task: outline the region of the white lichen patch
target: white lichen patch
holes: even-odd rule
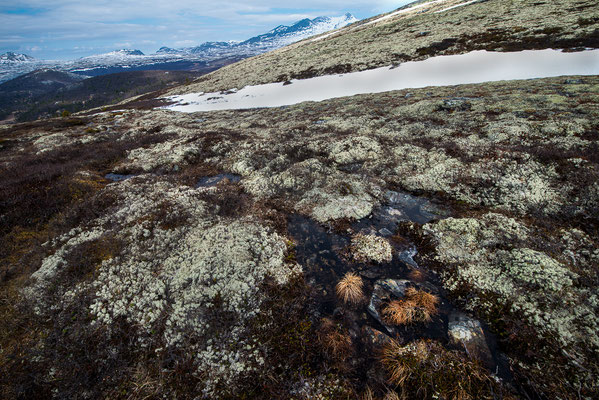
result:
[[[96,240],[102,236],[104,232],[97,228],[88,230],[84,230],[80,228],[74,228],[69,232],[57,238],[47,245],[52,245],[52,247],[60,246],[55,253],[43,259],[40,268],[31,275],[32,280],[32,284],[24,289],[24,295],[29,299],[35,303],[43,297],[43,293],[48,287],[68,264],[66,257],[79,246],[85,243]],[[35,308],[38,313],[47,305],[38,304]]]
[[[597,307],[588,302],[588,298],[596,299],[597,290],[577,286],[579,276],[568,267],[567,258],[558,260],[543,252],[524,247],[532,234],[530,229],[512,219],[495,214],[488,214],[480,218],[451,218],[425,225],[424,232],[436,243],[437,261],[448,266],[442,276],[446,287],[453,291],[467,290],[471,295],[466,307],[472,310],[485,310],[490,312],[500,305],[509,305],[513,313],[520,315],[543,336],[556,340],[561,345],[570,348],[580,347],[599,353],[599,344]],[[496,249],[499,244],[503,247],[510,246],[511,250]],[[571,242],[570,236],[566,236],[566,241]]]
[[[181,138],[176,140],[156,144],[148,148],[139,148],[132,150],[128,153],[127,159],[116,168],[115,171],[141,170],[145,172],[149,172],[161,167],[172,168],[176,166],[186,165],[190,160],[194,160],[200,153],[201,147],[195,143],[188,143],[187,138]]]
[[[380,156],[382,149],[378,142],[371,137],[359,136],[357,137],[352,137],[336,142],[331,145],[331,157],[337,164],[348,164],[375,159]]]
[[[400,145],[392,149],[398,161],[394,172],[397,178],[394,178],[407,189],[412,190],[424,190],[434,192],[453,192],[454,183],[465,168],[459,160],[448,156],[441,150],[426,150],[420,147],[412,145]]]
[[[203,375],[205,395],[214,394],[215,388],[233,384],[237,378],[254,370],[263,364],[263,346],[248,334],[248,325],[260,310],[262,299],[260,287],[267,277],[282,285],[301,271],[301,267],[284,263],[285,239],[250,218],[236,221],[221,220],[208,214],[206,205],[200,198],[201,191],[160,181],[152,181],[150,176],[140,176],[133,179],[108,185],[104,190],[116,197],[116,206],[107,214],[47,244],[59,249],[43,261],[42,266],[33,276],[35,284],[24,290],[31,300],[40,302],[40,310],[45,310],[42,293],[60,276],[61,268],[68,263],[66,256],[71,249],[83,242],[94,240],[109,233],[123,240],[127,246],[116,256],[105,260],[97,267],[98,275],[91,281],[80,282],[62,292],[62,302],[79,303],[85,294],[93,296],[89,309],[93,319],[92,325],[110,328],[117,320],[124,320],[131,324],[140,346],[149,346],[156,331],[163,332],[164,343],[171,351],[183,350],[193,358],[198,374]],[[168,214],[155,213],[157,207],[164,207]],[[169,218],[175,218],[176,223],[168,225]]]
[[[558,292],[566,288],[571,287],[576,276],[559,262],[543,253],[529,249],[522,248],[520,249],[515,249],[510,252],[500,251],[496,253],[497,258],[502,260],[501,267],[511,278],[525,285],[541,289],[547,291]]]
[[[523,214],[532,209],[540,209],[546,212],[556,212],[561,199],[558,190],[553,183],[558,176],[553,166],[543,165],[531,160],[524,162],[502,162],[498,165],[488,165],[487,179],[495,181],[495,186],[482,195],[492,199],[487,200],[489,204],[493,204],[498,208],[516,211]]]
[[[393,256],[392,248],[389,242],[384,238],[373,235],[356,234],[352,237],[351,244],[351,254],[357,261],[364,262],[387,263],[391,261]]]
[[[358,220],[367,216],[372,212],[374,201],[372,197],[368,194],[358,195],[348,195],[342,196],[335,194],[322,191],[311,191],[304,199],[297,204],[296,209],[302,211],[311,209],[310,213],[313,218],[322,223],[342,219]]]

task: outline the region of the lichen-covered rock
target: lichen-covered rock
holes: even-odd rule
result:
[[[391,246],[385,238],[373,235],[356,234],[352,237],[351,248],[352,255],[358,262],[364,262],[387,263],[391,261],[393,257],[393,251]]]
[[[570,269],[565,261],[556,259],[543,252],[525,247],[527,243],[531,243],[529,238],[537,234],[528,227],[512,219],[493,214],[488,214],[478,218],[448,219],[425,225],[423,230],[436,244],[436,260],[446,266],[441,274],[445,285],[448,289],[457,293],[469,293],[466,307],[472,311],[493,313],[497,308],[509,306],[509,316],[517,320],[523,319],[541,336],[554,341],[565,348],[583,349],[599,355],[599,319],[596,312],[599,298],[596,288],[588,288],[575,284],[580,276]],[[507,250],[496,248],[499,243],[512,249]],[[566,240],[571,241],[569,235]]]
[[[471,318],[460,312],[454,311],[449,315],[448,328],[448,334],[450,341],[455,345],[466,350],[469,356],[482,362],[488,368],[492,370],[494,366],[494,361],[486,340],[484,332],[479,321]]]
[[[363,339],[365,343],[372,351],[376,351],[389,344],[392,340],[389,336],[369,326],[364,326],[361,331]]]

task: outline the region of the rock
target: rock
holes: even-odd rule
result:
[[[391,236],[394,234],[386,228],[383,228],[379,230],[379,232],[382,236],[386,237]]]
[[[370,349],[375,350],[380,348],[390,343],[391,343],[392,339],[387,335],[380,331],[373,328],[369,326],[364,326],[361,331],[362,335],[362,338],[364,342]]]
[[[470,357],[479,360],[489,369],[493,369],[495,364],[491,353],[486,341],[485,335],[479,321],[471,318],[465,314],[454,310],[449,316],[448,331],[450,342],[459,347],[464,348]]]
[[[564,84],[582,84],[585,82],[581,79],[566,79],[565,81],[564,79]]]
[[[417,251],[415,247],[411,247],[410,249],[403,251],[399,254],[399,258],[402,262],[408,266],[412,267],[417,268],[419,267],[417,263],[415,262],[413,258],[417,253]]]
[[[377,282],[377,284],[381,286],[384,290],[398,298],[403,298],[405,294],[405,291],[409,282],[408,280],[385,279]]]
[[[376,279],[376,278],[381,276],[382,272],[379,270],[375,268],[372,268],[364,271],[360,271],[360,273],[359,274],[364,277],[370,279]]]
[[[442,104],[438,108],[439,111],[447,111],[451,112],[458,111],[468,111],[472,108],[471,103],[464,98],[453,98],[449,99],[444,99]]]
[[[371,316],[384,326],[387,331],[393,336],[396,332],[395,328],[386,325],[379,312],[381,305],[386,301],[388,301],[394,298],[403,298],[409,281],[403,280],[386,279],[384,280],[380,280],[375,283],[374,288],[367,310]]]

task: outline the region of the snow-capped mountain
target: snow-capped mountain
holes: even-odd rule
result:
[[[35,61],[35,58],[32,57],[25,54],[20,54],[12,52],[7,52],[1,55],[0,56],[0,63],[13,62],[11,63],[30,62]]]
[[[265,49],[269,49],[282,47],[315,35],[338,29],[358,21],[352,14],[348,13],[339,17],[329,17],[323,16],[312,19],[304,19],[290,26],[281,25],[277,27],[265,34],[254,37],[239,44],[239,46],[248,46]]]
[[[163,47],[156,51],[156,54],[179,54],[184,52],[181,50],[163,46]]]
[[[79,73],[99,68],[112,67],[122,67],[126,68],[136,65],[143,64],[147,61],[144,53],[139,50],[123,49],[107,53],[85,57],[65,63],[64,67],[71,72],[77,72]]]
[[[303,19],[290,26],[281,25],[264,34],[253,37],[242,42],[233,41],[211,42],[206,42],[198,46],[178,49],[166,47],[162,47],[154,54],[146,55],[139,50],[123,49],[103,54],[90,56],[71,61],[62,62],[58,61],[40,61],[26,55],[9,52],[0,56],[0,82],[5,81],[40,68],[50,68],[61,71],[76,73],[82,75],[94,76],[117,72],[140,70],[188,70],[206,67],[210,63],[220,60],[227,59],[231,62],[256,55],[279,48],[304,39],[311,36],[337,29],[358,21],[354,16],[349,13],[338,17],[329,17],[323,16],[312,19]]]
[[[0,83],[21,75],[31,72],[45,65],[45,61],[38,60],[28,55],[11,52],[6,52],[0,56]]]
[[[250,56],[255,55],[291,44],[309,37],[315,35],[341,28],[350,24],[359,21],[352,14],[348,13],[338,17],[329,17],[323,16],[312,19],[303,19],[290,26],[281,25],[264,34],[256,36],[241,42],[207,42],[195,47],[180,49],[168,49],[171,50],[198,55],[208,58],[236,55]]]

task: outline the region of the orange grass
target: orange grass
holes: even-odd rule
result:
[[[352,272],[348,272],[336,286],[336,291],[337,295],[343,302],[347,303],[358,304],[364,300],[363,286],[363,282],[361,277]]]
[[[382,311],[383,316],[388,323],[395,325],[402,325],[414,322],[427,322],[431,321],[432,317],[438,313],[437,305],[440,302],[438,297],[424,291],[413,288],[407,288],[404,299],[391,301]]]

